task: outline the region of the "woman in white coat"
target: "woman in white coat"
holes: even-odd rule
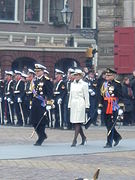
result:
[[[85,122],[86,116],[86,110],[90,109],[89,108],[89,100],[88,85],[87,83],[83,81],[83,73],[81,69],[76,69],[74,75],[74,79],[75,79],[71,84],[70,95],[69,97],[68,108],[70,108],[70,122],[74,124],[75,128],[75,132],[73,141],[71,147],[72,147],[76,146],[77,142],[78,133],[79,135],[80,133],[82,140],[81,146],[82,145],[84,145],[86,141],[86,136],[85,136],[81,125]]]

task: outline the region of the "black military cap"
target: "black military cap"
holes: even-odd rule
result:
[[[116,74],[116,71],[110,68],[107,68],[106,71],[106,75],[111,75]]]

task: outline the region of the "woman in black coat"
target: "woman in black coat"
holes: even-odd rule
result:
[[[123,101],[125,106],[124,116],[123,125],[128,125],[132,124],[132,120],[133,108],[133,93],[132,89],[130,85],[130,81],[128,77],[125,77],[123,81],[122,92],[123,97]]]

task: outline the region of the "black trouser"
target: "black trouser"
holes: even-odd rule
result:
[[[23,111],[22,103],[19,104],[18,102],[15,102],[15,110],[17,117],[17,124],[19,125],[23,125],[23,118],[22,120],[23,117],[21,116],[25,116],[24,115],[20,113],[24,113],[20,111],[22,110],[20,108],[21,106]]]
[[[30,112],[31,117],[31,121],[36,132],[38,136],[38,140],[40,141],[41,139],[45,137],[45,127],[48,122],[48,120],[47,115],[44,116],[45,109],[46,108],[41,106],[41,101],[35,98],[34,98],[32,103],[31,114]]]
[[[108,132],[111,130],[111,132],[108,136],[107,134],[107,145],[111,145],[112,147],[113,140],[116,141],[120,139],[122,137],[120,135],[115,128],[115,125],[113,128],[113,125],[116,121],[117,116],[117,112],[113,112],[113,114],[112,115],[108,114],[105,113],[104,116],[105,125],[107,129]],[[112,128],[112,131],[111,129]]]
[[[8,102],[6,102],[7,116],[7,124],[12,124],[10,123],[14,124],[14,104],[12,104]]]

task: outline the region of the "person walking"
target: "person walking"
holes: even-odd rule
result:
[[[134,98],[132,89],[130,83],[130,81],[128,77],[124,77],[122,88],[123,102],[125,106],[124,115],[123,124],[124,126],[128,125],[132,125],[133,123],[133,118],[132,120],[133,116],[132,117],[133,113],[133,102]]]
[[[46,67],[40,64],[35,64],[35,67],[36,79],[34,82],[34,87],[32,91],[33,93],[32,105],[31,110],[31,114],[30,112],[31,118],[31,122],[33,126],[35,131],[37,134],[38,138],[34,145],[37,146],[41,146],[43,142],[47,137],[46,132],[45,134],[45,129],[47,122],[48,124],[48,119],[47,115],[45,115],[46,110],[47,112],[47,106],[51,105],[51,100],[53,96],[53,92],[52,83],[49,79],[44,76],[44,69],[46,69]]]
[[[82,141],[81,145],[84,145],[86,141],[86,136],[84,134],[82,127],[82,123],[85,123],[86,116],[86,112],[89,108],[89,98],[88,87],[88,83],[84,82],[82,78],[83,78],[83,73],[81,69],[75,69],[74,76],[74,80],[71,84],[70,94],[69,97],[68,108],[70,108],[70,122],[74,124],[75,131],[73,141],[71,147],[75,147],[77,143],[77,138],[79,133],[81,135]]]
[[[113,140],[115,141],[114,146],[118,145],[119,142],[122,138],[115,128],[116,120],[118,119],[116,119],[119,114],[120,117],[123,113],[124,104],[122,102],[122,87],[120,82],[116,80],[115,81],[115,76],[116,72],[113,70],[109,68],[106,71],[106,79],[103,83],[100,90],[99,102],[98,109],[98,114],[101,114],[101,108],[105,116],[104,117],[105,125],[107,129],[108,133],[107,134],[107,142],[104,148],[111,148],[112,146]]]

